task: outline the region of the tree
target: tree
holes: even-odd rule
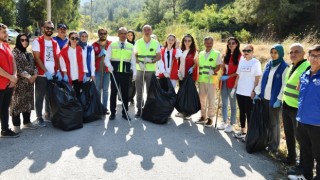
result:
[[[0,0],[0,22],[8,26],[13,26],[15,23],[15,10],[14,12],[15,6],[15,1],[13,0]]]
[[[31,9],[29,0],[19,0],[16,5],[17,10],[17,14],[16,19],[17,25],[23,29],[23,32],[27,33],[27,27],[31,25],[32,25],[33,22],[30,16],[29,10]]]

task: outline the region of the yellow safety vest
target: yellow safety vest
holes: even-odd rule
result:
[[[125,48],[121,49],[121,42],[117,41],[111,44],[112,51],[111,52],[111,58],[110,60],[114,67],[114,71],[117,72],[130,72],[131,64],[131,58],[133,54],[133,45],[129,43],[125,42],[124,43],[124,47]]]
[[[156,52],[158,48],[159,44],[157,40],[151,39],[150,44],[150,46],[147,50],[146,44],[143,38],[137,40],[135,46],[136,44],[137,54],[137,61],[140,62],[144,63],[144,58],[149,58],[154,59],[156,56]],[[146,63],[145,66],[145,71],[155,71],[156,69],[156,63]],[[139,64],[137,62],[136,67],[136,69],[140,71],[141,71]]]
[[[301,75],[310,65],[309,61],[306,61],[299,65],[299,66],[293,73],[289,79],[289,75],[293,67],[293,65],[290,66],[286,74],[285,81],[286,84],[284,88],[283,101],[285,101],[287,105],[291,106],[292,107],[298,108],[298,102],[299,90],[298,92],[297,87]]]
[[[199,75],[198,82],[203,83],[217,84],[217,76],[209,76],[209,72],[211,68],[213,71],[216,67],[217,59],[220,53],[219,51],[213,50],[212,50],[207,58],[205,57],[206,53],[205,51],[201,51],[199,54]]]

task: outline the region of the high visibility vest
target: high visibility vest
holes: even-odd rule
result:
[[[205,57],[206,53],[205,51],[201,51],[199,54],[199,75],[198,82],[203,83],[215,84],[217,81],[217,77],[215,76],[209,76],[209,72],[211,68],[213,71],[216,67],[217,59],[220,53],[218,51],[214,50],[213,49],[207,58]]]
[[[290,73],[293,67],[293,65],[290,66],[286,74],[285,81],[286,84],[284,88],[283,101],[285,101],[287,105],[291,106],[292,107],[298,108],[298,100],[299,92],[297,89],[297,85],[298,85],[301,74],[306,71],[306,70],[310,65],[309,61],[305,61],[296,69],[290,77],[289,76]]]
[[[136,45],[135,43],[137,50],[137,61],[140,62],[144,63],[144,58],[149,58],[154,59],[156,56],[156,49],[157,51],[159,44],[157,40],[151,39],[150,44],[150,46],[147,50],[146,44],[143,38],[137,40]],[[146,63],[145,66],[145,71],[155,71],[156,69],[156,63]],[[141,71],[139,64],[137,62],[136,67],[136,69],[140,71]]]
[[[111,53],[111,58],[110,60],[115,72],[123,72],[130,73],[131,63],[131,59],[133,52],[133,45],[129,43],[125,42],[124,43],[124,47],[122,50],[121,47],[118,45],[122,43],[118,41],[117,42],[113,42],[111,45],[112,50]]]

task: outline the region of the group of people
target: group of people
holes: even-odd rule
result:
[[[214,40],[210,35],[203,40],[205,50],[198,52],[194,39],[190,34],[184,35],[180,45],[175,35],[171,34],[167,36],[163,46],[153,37],[151,25],[143,26],[142,31],[143,37],[136,41],[134,32],[123,27],[118,28],[118,40],[113,42],[107,40],[107,30],[103,28],[98,30],[99,39],[91,45],[88,41],[88,33],[84,31],[77,32],[72,31],[66,36],[67,26],[63,24],[58,24],[58,35],[52,38],[54,27],[52,21],[44,21],[42,28],[43,34],[35,39],[32,44],[32,53],[28,52],[29,38],[26,34],[21,33],[17,38],[15,46],[12,52],[6,41],[8,36],[5,24],[0,24],[0,98],[1,120],[1,137],[18,137],[21,132],[20,113],[23,117],[23,128],[35,129],[40,126],[46,126],[44,119],[50,120],[50,111],[46,94],[47,83],[54,78],[70,83],[79,97],[82,84],[88,81],[94,81],[102,99],[102,103],[105,108],[110,120],[116,119],[117,103],[117,96],[121,95],[121,100],[123,104],[122,116],[126,121],[131,119],[127,112],[129,102],[134,103],[133,99],[136,91],[136,118],[141,117],[144,103],[143,97],[145,85],[148,94],[151,78],[155,74],[160,78],[168,78],[174,88],[182,85],[187,76],[191,76],[194,82],[198,84],[201,107],[201,117],[195,122],[211,128],[215,114],[216,89],[219,88],[222,101],[222,121],[217,129],[227,132],[233,132],[236,121],[237,110],[236,103],[238,103],[241,130],[234,136],[245,141],[246,133],[246,125],[250,123],[250,117],[252,106],[258,101],[262,101],[264,118],[268,126],[268,145],[266,149],[274,154],[278,151],[280,140],[280,115],[281,109],[288,154],[282,162],[293,166],[296,162],[296,138],[300,145],[300,162],[298,167],[291,172],[289,178],[313,178],[313,161],[317,161],[316,171],[320,174],[320,147],[316,140],[320,135],[320,110],[318,105],[320,81],[320,45],[316,45],[309,50],[308,59],[304,59],[305,53],[304,47],[300,43],[295,43],[290,46],[290,59],[293,63],[289,66],[284,59],[284,49],[282,45],[276,44],[270,48],[271,59],[267,62],[263,71],[259,60],[254,57],[254,47],[250,43],[241,47],[238,38],[230,37],[227,41],[227,48],[224,55],[213,48]],[[30,122],[30,115],[35,106],[37,119],[36,124]],[[107,109],[110,80],[111,78],[110,111]],[[13,132],[9,127],[9,108],[14,128]],[[188,120],[192,119],[177,112],[176,116]],[[228,118],[228,105],[230,101],[231,116]],[[43,118],[42,111],[45,99],[45,113]],[[222,76],[218,79],[218,72],[222,71]]]

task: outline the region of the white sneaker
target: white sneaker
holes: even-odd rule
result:
[[[13,131],[17,134],[21,133],[22,132],[20,126],[14,126]]]
[[[233,125],[228,124],[225,128],[224,131],[224,132],[229,133],[234,131]]]
[[[288,179],[293,180],[305,180],[307,179],[303,176],[305,175],[288,175]]]
[[[217,129],[220,130],[224,130],[226,128],[227,124],[224,122],[223,121]]]

